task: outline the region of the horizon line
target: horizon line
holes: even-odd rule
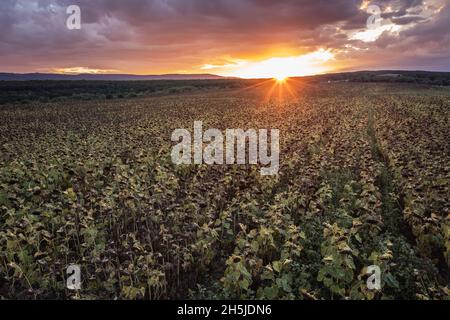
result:
[[[168,77],[172,76],[183,77],[199,77],[203,76],[212,78],[204,78],[190,79],[193,80],[221,80],[219,79],[228,80],[244,80],[273,79],[270,77],[248,78],[233,76],[227,76],[211,73],[173,73],[151,74],[118,73],[63,73],[41,72],[8,72],[0,71],[0,75],[25,76],[34,75],[72,77],[82,76],[97,77],[117,76],[140,77]],[[285,78],[304,78],[318,76],[333,75],[351,73],[376,72],[417,72],[440,73],[450,73],[450,71],[439,70],[413,69],[389,69],[382,68],[378,69],[363,69],[329,72],[306,75],[290,76]],[[169,80],[191,80],[189,79],[166,79]],[[4,80],[0,79],[0,81],[7,81],[9,80]],[[165,80],[163,79],[153,79],[156,80]],[[217,79],[211,79],[215,77]],[[127,81],[126,79],[122,81]]]

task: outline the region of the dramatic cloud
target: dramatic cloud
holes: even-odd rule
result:
[[[158,73],[179,72],[218,72],[224,74],[238,74],[237,68],[254,66],[274,58],[289,58],[305,61],[315,53],[326,51],[333,56],[332,61],[326,60],[327,68],[317,66],[316,71],[381,68],[398,68],[444,70],[450,70],[450,39],[448,30],[450,26],[449,0],[379,0],[375,1],[355,0],[335,0],[331,1],[305,0],[97,0],[1,0],[0,8],[0,71],[15,72],[53,71],[72,72],[76,70],[94,72]],[[66,25],[66,7],[74,4],[81,7],[82,30],[67,30]],[[380,25],[368,29],[367,21],[371,14],[367,10],[374,4],[380,8],[380,16],[374,21]]]

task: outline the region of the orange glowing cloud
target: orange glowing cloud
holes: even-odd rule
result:
[[[60,74],[106,74],[110,73],[117,72],[117,70],[107,69],[98,69],[86,67],[70,67],[66,68],[55,68],[50,71],[52,72]]]

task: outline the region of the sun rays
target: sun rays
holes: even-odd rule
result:
[[[291,78],[287,77],[276,77],[270,81],[273,83],[263,98],[263,102],[270,102],[281,103],[294,100],[298,100],[298,87],[297,89],[298,82]]]

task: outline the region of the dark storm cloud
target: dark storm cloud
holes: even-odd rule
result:
[[[236,58],[263,55],[268,48],[289,47],[301,53],[314,50],[320,47],[338,49],[353,41],[348,40],[349,32],[364,29],[369,15],[360,9],[362,0],[337,0],[331,1],[307,0],[149,0],[1,0],[0,5],[0,57],[0,70],[32,71],[36,69],[69,66],[82,66],[136,72],[140,70],[179,70],[193,67],[224,56],[230,56]],[[391,7],[391,11],[382,16],[399,25],[418,25],[403,34],[404,40],[421,41],[421,32],[426,33],[426,37],[435,37],[427,33],[444,29],[442,24],[448,28],[449,20],[435,25],[435,20],[421,25],[423,19],[414,10],[423,3],[419,0],[377,0],[376,4],[382,8]],[[70,31],[65,28],[65,8],[72,4],[80,5],[82,12],[82,30]],[[388,49],[398,40],[382,36],[379,41]],[[381,46],[374,43],[364,45],[378,50]],[[359,59],[365,59],[358,53]]]
[[[395,24],[400,25],[405,25],[413,23],[416,23],[424,20],[426,19],[420,16],[404,16],[402,17],[393,17],[392,20]]]

